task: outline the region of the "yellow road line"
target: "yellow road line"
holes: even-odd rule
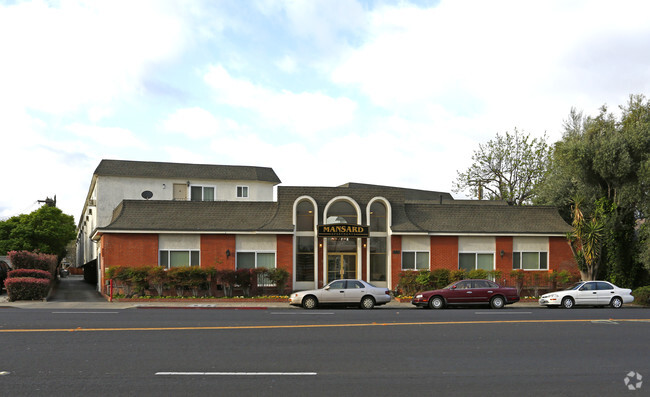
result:
[[[479,324],[506,324],[529,323],[581,323],[598,321],[602,321],[605,319],[570,319],[566,320],[505,320],[483,321],[460,321],[438,322],[410,322],[388,323],[326,324],[286,325],[244,326],[218,326],[196,327],[147,327],[125,328],[80,328],[24,329],[0,329],[0,333],[18,333],[41,332],[103,332],[126,331],[170,331],[193,330],[234,330],[257,329],[330,328],[355,327],[394,326],[425,325],[456,325]],[[608,321],[623,322],[639,322],[650,323],[650,319],[608,319]]]

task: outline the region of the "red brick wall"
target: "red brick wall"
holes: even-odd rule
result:
[[[158,265],[158,234],[104,234],[101,238],[100,242],[101,252],[101,259],[100,284],[102,288],[105,282],[104,277],[106,268],[114,266],[127,266],[131,267],[154,266]]]
[[[512,254],[513,250],[513,237],[496,237],[495,252],[496,270],[501,271],[504,276],[509,275],[512,269],[513,263],[512,264],[513,258]],[[499,252],[504,251],[504,255],[502,258]]]
[[[214,267],[220,270],[235,270],[235,253],[236,246],[235,239],[235,235],[201,235],[200,249],[201,251],[201,267],[204,268]],[[226,257],[226,250],[230,250],[230,256]]]
[[[292,281],[293,277],[293,235],[277,235],[277,262],[276,266],[285,270],[289,272],[290,276],[286,288],[293,291],[293,285]]]
[[[392,235],[391,238],[391,254],[391,284],[393,284],[389,286],[389,290],[395,288],[399,282],[399,274],[401,271],[401,260],[402,240],[401,236]]]
[[[431,236],[431,246],[430,250],[431,254],[431,261],[430,270],[439,269],[448,269],[451,271],[458,270],[458,236]]]
[[[558,271],[567,270],[573,272],[578,272],[577,265],[574,259],[566,238],[562,237],[549,237],[549,270],[554,270]]]

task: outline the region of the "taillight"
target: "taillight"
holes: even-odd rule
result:
[[[390,291],[388,289],[387,291],[386,289],[385,294],[390,295]]]

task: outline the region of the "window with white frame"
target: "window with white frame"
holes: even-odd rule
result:
[[[429,251],[402,251],[402,270],[429,270]]]
[[[459,253],[459,269],[469,271],[480,269],[490,271],[494,269],[494,253]]]
[[[200,267],[200,250],[159,250],[159,266],[169,269],[175,267]]]
[[[548,252],[513,252],[513,269],[534,270],[548,270]]]
[[[254,252],[256,251],[249,252],[243,251],[245,252],[237,252],[236,257],[236,266],[237,270],[244,269],[248,269],[265,268],[269,270],[274,269],[276,266],[275,252]],[[258,274],[257,286],[273,286],[274,284],[263,274]]]
[[[237,198],[248,198],[249,196],[249,190],[248,186],[237,186]]]
[[[216,187],[212,186],[192,185],[190,188],[190,192],[191,196],[190,197],[191,201],[215,201],[215,195]]]

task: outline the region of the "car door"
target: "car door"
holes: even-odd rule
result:
[[[364,284],[359,281],[355,280],[348,280],[344,295],[345,295],[345,302],[349,302],[353,303],[356,302],[360,302],[362,297],[367,294],[366,288]]]
[[[466,303],[472,296],[473,292],[471,288],[471,281],[467,280],[463,280],[458,282],[451,287],[448,292],[446,297],[447,303],[452,304],[459,304]]]
[[[472,280],[472,293],[468,298],[467,303],[488,303],[493,290],[488,287],[490,287],[488,282],[483,280]]]
[[[325,303],[340,303],[344,302],[345,298],[345,294],[346,280],[337,280],[332,282],[327,286],[323,290],[320,298],[320,302]]]
[[[575,298],[575,305],[598,305],[597,287],[596,282],[586,282],[576,291]]]
[[[613,286],[606,282],[596,282],[597,288],[597,305],[609,305],[612,297],[616,294]]]

